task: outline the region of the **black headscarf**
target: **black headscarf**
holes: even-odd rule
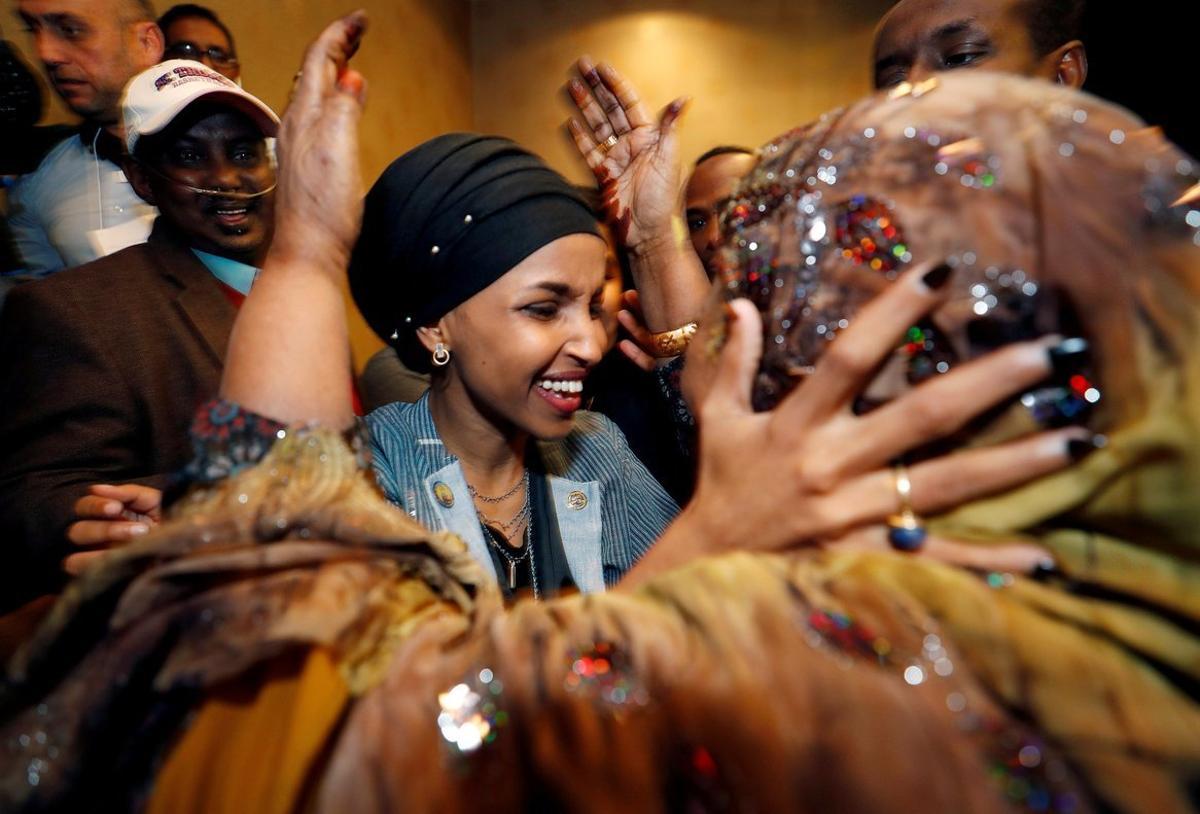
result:
[[[459,132],[436,137],[394,160],[366,196],[362,231],[350,261],[349,278],[353,298],[372,329],[398,350],[408,367],[428,371],[428,356],[416,338],[416,328],[432,323],[491,284],[538,249],[563,236],[580,233],[599,234],[596,219],[589,205],[569,183],[535,156],[507,139]]]

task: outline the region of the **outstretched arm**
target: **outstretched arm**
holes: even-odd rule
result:
[[[249,410],[286,423],[316,422],[338,429],[348,427],[353,419],[350,391],[351,369],[343,290],[348,259],[361,224],[362,187],[358,163],[358,125],[365,96],[365,79],[347,66],[367,25],[364,13],[354,12],[328,26],[306,53],[291,103],[283,120],[279,141],[280,164],[275,238],[259,279],[239,312],[231,337],[220,395]]]
[[[939,305],[945,293],[946,269],[925,266],[911,270],[869,304],[826,351],[810,378],[770,412],[754,412],[750,397],[762,353],[762,324],[758,311],[745,299],[730,304],[727,320],[709,319],[690,348],[685,385],[700,427],[699,477],[694,498],[621,584],[628,588],[698,557],[741,550],[778,551],[800,546],[887,549],[885,520],[900,509],[890,462],[958,430],[974,417],[1043,381],[1052,371],[1050,340],[1012,344],[923,384],[880,408],[861,416],[853,410],[855,399],[900,342],[905,330]],[[1066,467],[1092,444],[1093,435],[1080,426],[1036,434],[998,445],[958,451],[923,460],[909,470],[912,508],[919,514],[936,515],[981,498],[1010,490]],[[1039,547],[1020,543],[982,548],[932,536],[918,554],[970,568],[1032,570],[1050,556]],[[714,351],[725,333],[728,337],[719,353]]]

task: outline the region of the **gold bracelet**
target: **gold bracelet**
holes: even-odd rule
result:
[[[653,355],[657,358],[668,358],[680,355],[685,351],[697,331],[697,323],[693,322],[673,330],[650,334],[650,338],[653,346]]]

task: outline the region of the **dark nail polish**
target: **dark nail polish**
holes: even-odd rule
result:
[[[584,75],[589,84],[595,86],[601,84],[601,79],[597,69],[593,67]]]
[[[1035,581],[1044,582],[1061,575],[1061,572],[1053,559],[1048,559],[1040,562],[1036,565],[1029,577]]]
[[[1107,437],[1102,435],[1095,435],[1088,439],[1072,439],[1067,442],[1067,451],[1070,458],[1075,461],[1079,461],[1094,452],[1107,446]]]
[[[940,264],[925,274],[922,278],[922,282],[929,290],[937,290],[944,286],[948,281],[954,269],[947,264]]]
[[[1067,339],[1047,351],[1054,374],[1057,378],[1065,379],[1078,373],[1087,362],[1090,354],[1090,347],[1087,340],[1078,337]]]

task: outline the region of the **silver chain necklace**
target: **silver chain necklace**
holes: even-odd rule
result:
[[[503,497],[508,498],[515,492],[517,487],[524,485],[525,491],[523,503],[519,510],[508,521],[501,521],[490,519],[476,506],[476,511],[478,519],[486,526],[493,526],[499,529],[507,538],[511,531],[519,527],[522,522],[528,523],[531,515],[531,510],[528,469],[526,470],[523,479]],[[481,497],[480,500],[495,502],[503,498],[490,499]],[[473,497],[476,493],[473,488],[468,483],[468,488]]]
[[[522,486],[528,487],[529,471],[526,469],[522,478],[508,491],[502,495],[493,497],[481,495],[471,484],[467,484],[469,493],[473,498],[485,503],[500,503],[514,495]]]
[[[514,557],[510,554],[508,545],[497,540],[492,528],[485,522],[483,528],[489,544],[499,552],[507,565],[507,573],[509,591],[516,590],[516,568],[523,561],[528,561],[534,599],[540,599],[540,593],[535,564],[531,555],[532,549],[532,528],[533,522],[531,514],[524,530],[524,542],[522,554]],[[528,492],[526,500],[528,504]]]

